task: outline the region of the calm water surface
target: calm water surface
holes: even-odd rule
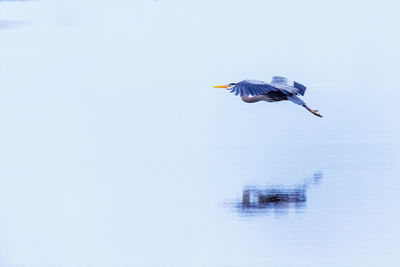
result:
[[[344,25],[337,25],[347,36],[348,47],[341,46],[343,57],[316,48],[330,45],[316,38],[307,15],[296,21],[305,36],[294,48],[287,32],[295,27],[293,23],[270,26],[268,36],[275,36],[286,44],[277,46],[257,33],[258,42],[251,45],[239,39],[228,46],[214,41],[266,31],[257,17],[243,11],[259,12],[268,7],[256,8],[226,2],[188,5],[160,0],[136,2],[120,1],[115,5],[100,1],[0,1],[0,120],[1,126],[0,177],[0,265],[11,266],[335,266],[396,266],[400,224],[398,110],[395,97],[384,100],[375,94],[359,93],[359,68],[364,75],[381,73],[371,66],[394,66],[392,62],[371,65],[355,60],[365,58],[357,40]],[[307,98],[313,106],[318,104],[325,117],[322,121],[291,104],[246,105],[220,91],[212,91],[210,86],[245,75],[261,76],[283,70],[314,81]],[[395,81],[387,77],[361,86],[365,92],[372,92],[378,83],[382,90],[395,90]],[[224,11],[245,16],[242,22],[210,19]],[[396,47],[396,42],[386,42],[382,53]],[[339,34],[332,25],[320,18],[331,30],[329,36]],[[345,81],[338,86],[328,77],[339,77]],[[276,4],[275,10],[287,10],[284,4]],[[273,69],[265,65],[266,61],[275,62]],[[381,48],[379,41],[366,43]],[[355,56],[349,64],[347,52]],[[312,62],[305,67],[298,62]],[[388,56],[379,54],[379,60]]]

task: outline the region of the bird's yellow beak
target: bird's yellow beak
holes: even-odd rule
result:
[[[216,85],[218,86],[214,86],[214,88],[228,88],[228,85]]]

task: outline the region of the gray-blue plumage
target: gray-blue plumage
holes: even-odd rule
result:
[[[239,96],[248,95],[254,95],[252,96],[266,94],[272,91],[278,91],[278,90],[267,83],[261,81],[255,80],[245,80],[238,83],[233,87],[231,88],[230,92],[235,93],[235,95],[241,95]]]
[[[260,95],[267,94],[273,91],[279,91],[283,93],[288,96],[304,95],[306,88],[305,86],[301,84],[284,77],[278,76],[274,76],[272,80],[269,84],[265,82],[256,80],[245,80],[238,83],[230,89],[230,92],[234,93],[241,96],[246,95]]]

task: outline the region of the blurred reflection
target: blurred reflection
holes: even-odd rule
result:
[[[4,29],[17,27],[21,25],[26,23],[27,22],[15,20],[1,20],[0,18],[0,30]],[[29,1],[31,0],[0,0],[0,2],[24,2]]]
[[[276,213],[286,213],[289,209],[294,208],[295,210],[300,209],[305,207],[307,198],[306,197],[307,189],[313,185],[319,184],[323,176],[321,171],[315,173],[312,177],[305,179],[303,183],[295,185],[276,185],[264,187],[251,185],[244,188],[242,194],[242,199],[237,204],[238,211],[243,214],[248,214],[267,213],[272,210]]]
[[[21,25],[26,23],[27,22],[12,20],[0,20],[0,30],[8,28],[12,28],[17,27]]]

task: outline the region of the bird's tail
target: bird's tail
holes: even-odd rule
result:
[[[303,96],[304,96],[306,89],[306,87],[305,86],[301,84],[296,82],[295,80],[294,82],[294,87],[298,89],[298,93]]]
[[[300,105],[302,106],[307,104],[301,99],[295,95],[291,96],[287,96],[287,99],[296,104]]]

